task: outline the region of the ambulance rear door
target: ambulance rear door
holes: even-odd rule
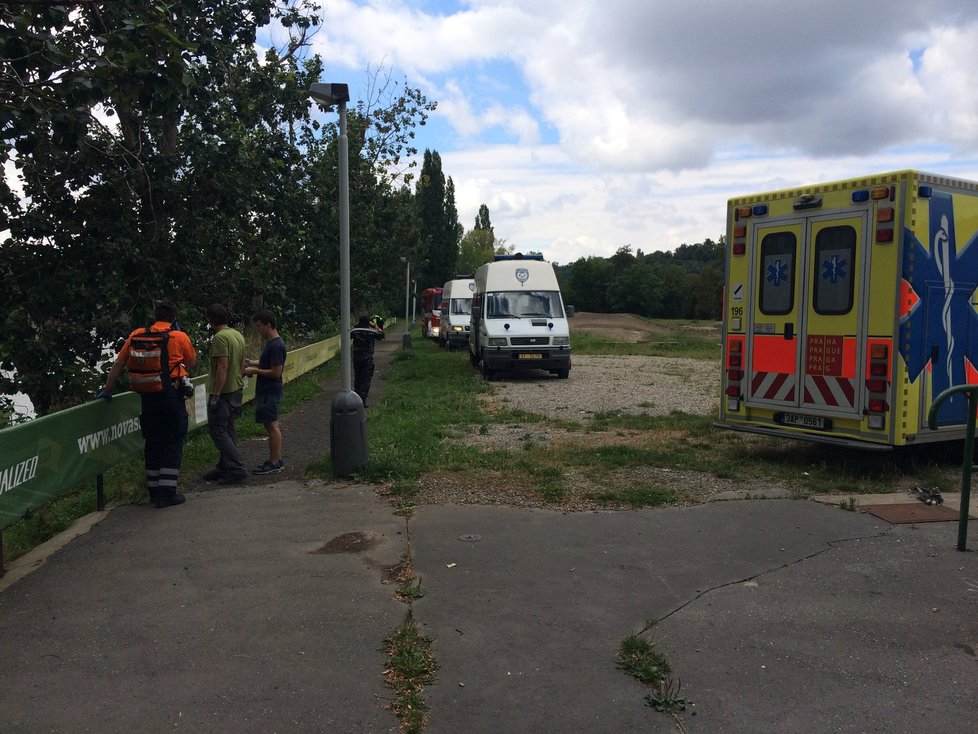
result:
[[[862,387],[855,368],[861,361],[865,313],[861,300],[867,286],[865,261],[868,214],[867,209],[805,214],[753,223],[749,321],[747,325],[748,338],[746,402],[749,407],[771,408],[775,423],[819,430],[832,430],[832,415],[855,417],[862,413]]]

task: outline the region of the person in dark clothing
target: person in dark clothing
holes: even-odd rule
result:
[[[275,315],[268,309],[257,312],[253,318],[259,332],[266,341],[258,360],[245,359],[244,376],[256,376],[255,405],[255,416],[256,422],[263,424],[268,435],[269,459],[252,472],[256,474],[267,474],[281,472],[284,468],[284,462],[282,458],[282,437],[279,421],[279,405],[283,395],[283,381],[282,377],[287,355],[286,346],[277,330]]]
[[[350,331],[351,337],[352,357],[354,372],[354,390],[361,398],[365,407],[367,407],[367,400],[374,369],[373,353],[376,341],[386,337],[381,324],[373,325],[368,315],[361,315],[355,327]]]

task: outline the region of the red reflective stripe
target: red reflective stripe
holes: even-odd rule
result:
[[[786,340],[782,335],[753,335],[753,368],[760,372],[795,373],[797,358],[797,338]]]
[[[811,379],[821,398],[821,403],[827,405],[836,406],[837,402],[834,394],[832,391],[827,379],[821,376],[813,376]]]

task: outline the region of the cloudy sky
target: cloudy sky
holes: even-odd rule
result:
[[[481,203],[487,203],[496,234],[519,249],[542,250],[550,260],[565,263],[587,255],[607,256],[625,244],[647,252],[718,237],[723,233],[726,201],[731,196],[910,167],[978,180],[978,4],[952,0],[821,0],[807,4],[774,0],[476,0],[325,0],[325,26],[314,39],[314,49],[327,62],[323,81],[349,82],[354,99],[367,96],[367,69],[381,66],[437,102],[439,107],[419,136],[420,145],[440,152],[445,173],[454,179],[461,222],[469,230]]]

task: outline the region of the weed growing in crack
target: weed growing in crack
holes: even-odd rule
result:
[[[846,511],[855,512],[858,510],[858,501],[853,497],[848,498],[848,499],[841,501],[839,505],[841,509]]]
[[[617,657],[618,667],[641,682],[650,685],[658,685],[672,672],[669,664],[664,655],[656,650],[652,641],[641,636],[633,634],[628,636],[621,644]]]
[[[423,697],[424,687],[432,683],[437,666],[432,655],[432,641],[418,627],[414,620],[412,611],[409,609],[402,624],[385,639],[385,649],[388,656],[388,663],[385,673],[386,684],[395,691],[395,700],[387,707],[401,720],[403,730],[409,734],[418,734],[425,727],[428,717],[428,706]]]
[[[412,583],[412,578],[404,579],[396,592],[397,597],[402,601],[422,599],[425,593],[421,586],[421,580],[419,577],[416,584]]]
[[[686,710],[687,700],[680,696],[681,688],[681,681],[669,678],[660,682],[657,689],[645,697],[646,704],[659,712],[672,713],[680,712]]]

